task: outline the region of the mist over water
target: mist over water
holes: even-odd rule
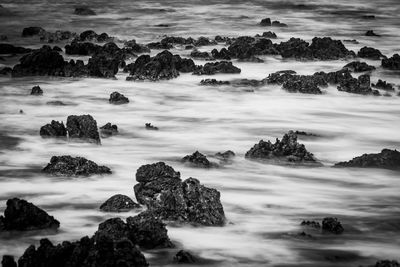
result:
[[[174,243],[214,262],[215,266],[366,266],[380,259],[399,259],[400,243],[400,172],[378,169],[345,169],[331,168],[334,163],[347,160],[365,153],[378,153],[384,148],[400,149],[400,98],[397,94],[400,74],[379,68],[380,61],[362,60],[378,68],[371,75],[371,83],[381,79],[396,84],[396,90],[391,97],[357,95],[339,91],[333,86],[323,88],[323,95],[290,94],[274,84],[257,87],[207,87],[199,85],[200,80],[207,78],[226,80],[245,78],[262,79],[272,72],[291,69],[302,75],[339,70],[352,60],[310,61],[281,60],[280,56],[261,56],[265,63],[232,62],[243,71],[239,74],[221,74],[208,77],[181,73],[177,79],[157,82],[133,82],[125,80],[127,74],[120,71],[114,79],[36,77],[18,78],[0,77],[0,214],[4,212],[6,200],[13,197],[23,198],[44,209],[62,223],[58,233],[33,233],[1,235],[0,255],[9,254],[20,256],[27,247],[45,237],[56,243],[92,235],[102,221],[116,216],[125,218],[141,211],[114,214],[100,212],[99,206],[113,194],[126,194],[134,199],[135,172],[141,165],[163,161],[181,173],[182,178],[196,177],[205,185],[219,190],[227,221],[224,227],[194,227],[186,225],[168,225],[168,235]],[[277,43],[295,36],[309,41],[315,36],[329,36],[335,39],[357,39],[359,44],[345,44],[347,48],[356,51],[365,46],[373,46],[389,57],[400,52],[400,4],[397,0],[373,1],[255,1],[111,1],[97,0],[86,3],[99,15],[86,17],[73,15],[73,7],[82,1],[7,1],[0,4],[14,13],[12,17],[0,17],[1,33],[7,35],[10,43],[36,49],[44,45],[36,38],[21,38],[22,28],[32,26],[40,26],[49,31],[68,30],[80,33],[89,29],[125,40],[136,39],[138,43],[157,41],[163,36],[200,37],[255,35],[272,29],[278,36]],[[244,159],[244,154],[261,139],[274,141],[290,130],[313,132],[317,137],[299,137],[299,141],[325,165],[317,168],[272,165]],[[40,138],[39,128],[52,120],[65,121],[68,115],[92,114],[100,127],[108,122],[118,125],[119,135],[102,139],[102,145]],[[81,156],[112,169],[113,175],[85,178],[62,178],[45,176],[40,171],[54,155]],[[209,170],[191,168],[180,163],[178,159],[197,150],[209,156],[229,149],[237,153],[231,165]],[[300,225],[302,220],[321,220],[325,217],[338,217],[346,231],[341,236],[314,234],[315,239],[299,238],[297,234],[304,230]],[[114,90],[129,97],[130,103],[125,105],[109,105],[108,98]],[[263,28],[256,24],[265,17],[287,23],[287,28]],[[152,267],[165,264],[154,251],[144,251]],[[38,97],[29,96],[30,88],[39,84],[45,95]],[[18,58],[4,57],[0,67],[14,65]],[[171,52],[188,58],[191,51],[176,47]],[[148,122],[160,127],[160,131],[147,131],[143,125]],[[365,31],[372,29],[383,36],[378,38],[364,36]],[[63,101],[67,106],[52,106],[45,103],[56,100]],[[376,20],[361,20],[361,15],[376,15]],[[210,51],[215,47],[205,46],[200,51]],[[167,28],[155,27],[160,23],[171,25]],[[195,60],[195,64],[206,64],[204,60]],[[61,53],[66,59],[75,58]],[[151,56],[161,51],[152,50]]]

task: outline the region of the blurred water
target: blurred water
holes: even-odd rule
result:
[[[86,235],[92,235],[101,221],[114,216],[130,217],[136,213],[106,214],[97,210],[101,203],[114,194],[121,193],[134,197],[135,171],[143,164],[164,160],[181,173],[183,178],[196,177],[203,183],[220,191],[228,222],[225,227],[193,228],[189,226],[168,226],[170,239],[203,257],[216,260],[218,266],[353,266],[373,264],[377,259],[399,259],[400,237],[400,181],[398,172],[372,169],[331,169],[334,163],[365,153],[379,152],[383,148],[400,149],[400,98],[393,93],[392,97],[359,96],[337,91],[335,87],[324,88],[324,95],[289,94],[276,86],[267,85],[250,92],[245,88],[225,86],[217,88],[198,86],[202,77],[184,74],[174,80],[158,82],[125,82],[126,74],[120,72],[115,80],[94,79],[28,78],[0,78],[0,212],[4,211],[6,199],[13,197],[24,198],[45,209],[61,222],[60,233],[47,235],[53,241],[74,240]],[[279,1],[103,1],[86,2],[99,14],[93,18],[72,15],[74,5],[83,3],[76,1],[9,1],[0,4],[14,12],[12,17],[0,17],[1,33],[8,35],[10,43],[33,47],[43,45],[35,38],[19,38],[23,27],[41,26],[50,31],[61,29],[79,32],[90,29],[124,39],[136,39],[140,42],[155,41],[165,34],[184,37],[254,35],[270,29],[257,26],[262,17],[270,17],[289,24],[289,28],[273,28],[279,37],[277,42],[294,36],[309,40],[315,36],[330,36],[337,39],[357,39],[360,43],[345,46],[356,51],[364,45],[376,47],[389,56],[399,51],[400,5],[397,0],[385,1]],[[300,140],[326,166],[318,168],[276,166],[244,160],[244,153],[261,139],[273,140],[291,129],[313,132],[322,137]],[[102,140],[101,146],[40,138],[38,132],[41,126],[53,120],[66,121],[67,115],[91,114],[100,126],[110,122],[118,125],[120,135]],[[292,69],[302,74],[339,70],[348,61],[302,62],[267,56],[264,63],[233,63],[242,69],[241,75],[216,75],[212,78],[227,80],[238,78],[261,79],[278,70]],[[45,176],[39,171],[55,155],[83,156],[112,168],[112,176],[66,179]],[[237,155],[233,163],[223,168],[208,170],[189,168],[179,163],[178,159],[197,150],[209,154],[232,149]],[[301,239],[295,235],[303,230],[299,225],[303,219],[321,220],[325,216],[338,216],[346,230],[342,236],[322,236],[315,232],[316,239]],[[4,236],[0,242],[0,254],[20,255],[30,243],[37,242],[45,233]],[[379,78],[400,85],[399,74],[382,70],[379,61],[366,61],[378,68],[371,76],[373,83]],[[130,104],[118,106],[108,104],[109,93],[119,91],[130,99]],[[37,84],[45,91],[42,97],[29,96],[31,87]],[[150,250],[146,255],[155,266],[163,263]],[[146,131],[143,126],[148,121],[159,127],[161,131]],[[380,38],[362,36],[369,28],[384,36]],[[60,100],[70,105],[64,106],[48,106],[47,101]],[[173,52],[186,56],[191,52],[177,47]],[[6,58],[2,65],[13,65],[17,58]],[[361,15],[376,15],[376,20],[361,20]],[[167,28],[154,27],[160,23],[172,25]],[[205,46],[204,51],[213,49]]]

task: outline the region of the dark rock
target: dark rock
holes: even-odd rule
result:
[[[148,130],[159,130],[159,128],[155,126],[151,125],[151,123],[145,123],[145,128]]]
[[[4,217],[0,215],[0,222],[4,226],[0,227],[0,232],[3,231],[17,230],[18,231],[39,230],[44,229],[56,229],[60,227],[60,223],[46,212],[33,204],[22,199],[15,198],[7,200],[7,206],[4,212]]]
[[[365,36],[370,36],[379,37],[381,36],[377,34],[372,30],[368,30],[365,34]]]
[[[225,221],[225,217],[222,205],[220,201],[220,194],[217,190],[203,186],[197,179],[191,178],[181,181],[179,172],[175,172],[173,168],[162,162],[159,162],[154,164],[141,166],[136,173],[136,179],[139,183],[134,186],[135,194],[139,203],[147,206],[149,210],[160,216],[161,219],[192,223],[211,226],[219,226],[223,225]]]
[[[53,51],[60,52],[62,52],[62,49],[60,47],[56,46],[54,46],[53,49]]]
[[[376,18],[375,15],[364,15],[360,17],[363,19],[370,20],[374,20]]]
[[[302,221],[301,226],[305,226],[319,229],[320,227],[321,229],[321,226],[319,222],[313,221]]]
[[[28,53],[32,51],[32,49],[22,47],[18,47],[13,45],[4,43],[0,43],[0,54],[15,54]]]
[[[114,78],[116,73],[117,73],[119,68],[120,62],[120,60],[116,58],[109,58],[108,55],[104,54],[96,54],[91,57],[88,62],[87,67],[90,76],[96,77],[107,78]]]
[[[283,23],[282,23],[279,21],[273,21],[271,24],[271,26],[276,27],[287,27],[287,24]]]
[[[270,54],[275,55],[280,53],[275,47],[271,40],[264,38],[256,39],[252,37],[243,36],[237,38],[229,45],[228,49],[230,56],[236,58],[241,59],[250,58],[256,55],[266,55]]]
[[[258,63],[262,63],[265,61],[257,57],[253,56],[252,56],[248,58],[244,58],[238,59],[238,62],[247,62]]]
[[[205,65],[198,69],[193,72],[193,74],[200,75],[212,75],[218,73],[230,73],[232,74],[241,72],[241,69],[233,65],[232,62],[224,61],[220,61],[218,62],[211,63],[206,63]]]
[[[41,127],[40,130],[40,135],[43,137],[66,137],[67,135],[67,131],[62,121],[60,124],[60,122],[53,120],[52,120],[50,124],[47,124]]]
[[[341,81],[337,89],[340,91],[351,93],[366,95],[380,95],[379,91],[375,90],[372,90],[370,86],[370,76],[366,74],[358,77],[358,79],[354,78],[351,78]]]
[[[37,35],[39,35],[45,32],[45,30],[43,28],[39,27],[26,27],[28,28],[24,28],[22,32],[22,37],[29,37]]]
[[[103,138],[118,134],[118,129],[117,125],[113,125],[110,123],[108,123],[100,127],[100,133]]]
[[[211,86],[228,85],[231,83],[228,81],[221,81],[214,79],[204,79],[200,81],[201,86],[202,85]]]
[[[78,6],[80,7],[75,7],[74,14],[77,15],[96,15],[95,11],[94,11],[88,7],[86,6]]]
[[[86,141],[93,142],[100,144],[100,140],[99,133],[97,127],[97,123],[91,115],[81,115],[79,116],[75,115],[72,115],[68,116],[66,125],[69,136],[69,138],[77,138],[82,139]]]
[[[398,54],[394,54],[391,58],[383,59],[382,62],[382,67],[386,69],[395,70],[400,70],[400,55]]]
[[[297,75],[292,71],[279,71],[271,74],[265,79],[267,83],[272,84],[281,84],[283,89],[289,92],[293,93],[300,92],[298,93],[315,94],[323,94],[319,87],[328,85],[325,79],[315,75]]]
[[[1,264],[2,262],[2,267],[17,267],[17,263],[15,261],[13,256],[8,255],[4,255]]]
[[[171,26],[167,24],[166,24],[158,24],[153,26],[158,27],[166,28]]]
[[[218,35],[216,36],[215,36],[214,40],[218,43],[226,43],[230,41],[232,39],[229,37],[223,37]]]
[[[211,52],[213,58],[218,59],[230,60],[231,58],[229,51],[225,48],[222,48],[219,52],[217,49],[213,49]]]
[[[10,75],[12,72],[12,68],[8,67],[3,67],[5,68],[1,68],[0,71],[0,75]]]
[[[193,44],[194,40],[191,38],[176,37],[172,36],[167,36],[161,40],[161,43],[166,44],[177,44],[182,45],[189,44]]]
[[[32,86],[31,93],[29,94],[33,95],[37,95],[35,96],[42,95],[43,95],[43,90],[39,87],[41,86],[34,86],[33,88]]]
[[[45,103],[48,105],[63,106],[67,105],[64,103],[64,102],[56,100],[57,101],[49,101]]]
[[[349,161],[336,163],[334,166],[337,167],[348,167],[371,168],[379,168],[396,170],[400,170],[400,152],[396,150],[384,149],[380,153],[364,154],[362,156],[356,157]]]
[[[114,92],[110,94],[109,103],[112,104],[124,104],[129,103],[129,99],[122,94],[121,94],[118,92]]]
[[[153,43],[148,43],[147,46],[149,49],[153,49],[166,50],[173,48],[173,46],[172,45],[168,43],[156,42],[151,42]]]
[[[276,39],[277,37],[276,33],[269,31],[265,32],[263,32],[261,36],[262,37],[270,39]]]
[[[44,42],[52,43],[57,42],[68,40],[75,38],[78,35],[74,32],[58,30],[54,32],[49,32],[45,31],[39,34],[40,40]]]
[[[174,257],[174,261],[178,263],[181,263],[188,264],[197,262],[197,260],[192,254],[187,251],[183,250],[181,250],[177,252],[177,253]]]
[[[375,267],[400,267],[400,265],[397,261],[393,260],[392,261],[388,260],[380,260],[382,261],[377,261],[375,265]]]
[[[125,46],[131,48],[133,52],[138,53],[149,53],[150,51],[150,49],[144,45],[142,45],[135,42],[137,41],[133,39],[124,43]]]
[[[260,25],[263,26],[270,26],[272,25],[271,20],[270,18],[265,18],[261,20]]]
[[[364,62],[354,61],[352,62],[347,64],[342,68],[344,69],[348,69],[349,71],[356,72],[362,72],[371,71],[377,69],[373,66],[369,65],[366,63]]]
[[[186,73],[191,72],[198,68],[197,67],[193,61],[192,59],[184,58],[182,58],[178,55],[174,55],[174,59],[176,69],[180,72]]]
[[[181,161],[182,163],[186,163],[194,167],[207,168],[216,167],[216,165],[212,163],[208,160],[206,156],[197,151],[192,154],[193,155],[188,155],[182,158]]]
[[[367,46],[363,47],[362,47],[358,53],[357,56],[361,58],[366,58],[371,59],[378,60],[382,58],[386,58],[380,51],[380,50],[370,47],[365,47]]]
[[[317,160],[315,159],[313,154],[307,151],[304,145],[297,142],[297,135],[293,131],[289,131],[288,133],[283,136],[282,140],[276,139],[275,145],[268,141],[266,142],[262,140],[257,144],[256,144],[245,154],[245,158],[249,159],[270,160],[279,162],[302,163],[312,163],[316,164]]]
[[[190,55],[191,57],[198,58],[210,58],[210,56],[208,52],[201,52],[196,49],[197,50],[193,50]]]
[[[265,84],[265,82],[264,80],[248,79],[236,79],[230,82],[233,86],[240,87],[257,87],[261,86]]]
[[[346,39],[342,41],[345,43],[358,44],[360,43],[356,40],[354,39]]]
[[[194,45],[198,47],[201,46],[205,46],[218,44],[215,41],[205,37],[202,36],[200,37],[192,43],[194,44]]]
[[[316,134],[303,131],[299,131],[297,130],[296,129],[295,134],[299,136],[299,135],[301,136],[312,137],[316,137],[320,136]]]
[[[235,153],[233,151],[229,150],[228,150],[224,152],[219,152],[215,154],[215,157],[223,161],[228,161],[232,159],[234,156],[235,158]]]
[[[81,43],[81,42],[74,41],[70,44],[67,44],[65,47],[65,53],[71,55],[92,55],[101,51],[102,47],[99,45],[94,44],[89,42],[85,42]]]
[[[341,224],[338,220],[337,218],[329,217],[325,218],[324,218],[322,222],[322,230],[328,232],[334,233],[335,234],[339,234],[343,233],[344,229]]]
[[[111,174],[111,170],[107,167],[98,165],[94,162],[82,157],[60,156],[53,156],[47,166],[43,168],[42,172],[56,176],[85,176],[107,174]]]
[[[312,53],[309,48],[309,43],[301,39],[297,38],[291,38],[291,39],[285,42],[281,42],[277,47],[277,48],[280,52],[283,58],[289,58],[293,57],[298,58],[312,58]]]
[[[92,30],[87,30],[85,31],[80,34],[78,39],[77,40],[82,42],[86,41],[90,41],[97,40],[98,34]]]
[[[373,87],[384,90],[389,91],[393,91],[395,90],[393,86],[393,84],[389,83],[387,83],[387,82],[380,79],[379,79],[377,83],[376,84],[372,84],[372,88]]]
[[[129,211],[133,209],[140,208],[140,205],[134,202],[132,199],[125,195],[118,194],[113,196],[106,201],[100,206],[100,210],[106,212],[125,212]]]

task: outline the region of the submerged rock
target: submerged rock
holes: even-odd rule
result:
[[[0,215],[0,231],[9,231],[13,230],[22,231],[34,230],[49,229],[59,229],[60,223],[46,212],[33,204],[22,199],[16,198],[7,200],[7,206],[4,212],[4,217]]]
[[[134,202],[132,199],[125,195],[118,194],[113,196],[107,200],[100,206],[100,210],[106,212],[125,212],[129,211],[133,209],[140,208],[140,205]]]
[[[222,81],[214,79],[204,79],[200,81],[200,85],[211,86],[230,85],[229,84],[231,83],[228,81]]]
[[[276,33],[269,31],[265,32],[263,32],[261,36],[257,34],[256,37],[262,37],[270,39],[276,39],[277,37]]]
[[[52,120],[50,124],[47,124],[41,127],[40,130],[40,135],[43,137],[66,137],[67,135],[67,131],[63,123],[64,122],[60,122],[53,120]]]
[[[344,69],[348,69],[349,71],[356,72],[362,72],[371,71],[377,69],[373,66],[369,65],[366,63],[364,62],[354,61],[352,62],[347,64],[342,68]]]
[[[382,67],[386,69],[395,70],[400,70],[400,55],[398,54],[394,54],[391,58],[383,59],[382,62]]]
[[[233,65],[232,62],[224,61],[219,61],[221,62],[208,63],[193,72],[193,74],[200,75],[212,75],[218,73],[232,73],[232,74],[241,72],[241,69]]]
[[[225,222],[225,217],[223,208],[220,199],[220,194],[217,190],[203,186],[197,179],[189,178],[182,182],[180,178],[180,173],[176,171],[171,167],[162,162],[152,164],[144,165],[137,170],[136,179],[139,182],[134,187],[136,198],[138,202],[148,207],[148,209],[158,215],[161,219],[212,226],[222,226]]]
[[[40,95],[43,95],[43,90],[39,87],[41,86],[34,86],[33,88],[32,86],[31,93],[29,94],[34,95],[38,95],[36,96]]]
[[[368,36],[379,37],[381,36],[377,34],[372,30],[368,30],[365,34],[365,36]]]
[[[197,260],[190,252],[183,250],[181,250],[177,252],[177,253],[174,257],[174,262],[188,264],[197,262]]]
[[[42,172],[56,176],[85,176],[107,174],[112,174],[110,168],[103,166],[98,165],[94,162],[85,158],[81,157],[61,156],[53,156],[47,166],[43,168]]]
[[[200,51],[196,49],[192,51],[190,55],[191,57],[196,58],[203,58],[207,59],[211,58],[209,53],[207,52],[200,52]]]
[[[28,53],[32,51],[32,49],[22,47],[18,47],[13,45],[4,43],[0,43],[0,54],[17,54]]]
[[[400,152],[396,150],[384,149],[379,153],[363,154],[362,156],[356,157],[349,161],[336,163],[334,166],[337,167],[348,167],[371,168],[379,168],[396,170],[400,170]]]
[[[393,84],[387,82],[380,79],[379,79],[376,84],[372,84],[372,88],[373,87],[384,90],[389,91],[393,91],[395,90],[393,86]]]
[[[338,87],[336,88],[340,91],[342,91],[350,93],[366,95],[380,95],[379,91],[375,90],[372,90],[370,86],[370,77],[367,73],[363,75],[359,76],[357,80],[357,78],[350,78],[343,80],[340,82]]]
[[[100,127],[100,133],[102,137],[107,137],[118,134],[118,129],[117,125],[114,125],[110,123],[108,123]]]
[[[66,125],[69,136],[69,138],[73,138],[96,143],[100,144],[100,138],[99,133],[97,127],[97,123],[95,119],[90,115],[71,115],[68,116]]]
[[[54,101],[49,101],[45,103],[48,105],[63,106],[67,105],[65,103],[61,101],[56,100]]]
[[[41,34],[45,32],[45,31],[42,27],[38,27],[34,26],[35,27],[28,27],[23,29],[22,33],[22,37],[29,37]]]
[[[181,161],[182,163],[186,163],[190,165],[191,166],[196,167],[207,168],[216,167],[216,164],[211,163],[207,158],[206,156],[201,153],[197,151],[192,154],[193,155],[188,155],[182,158]]]
[[[129,103],[129,99],[122,94],[119,94],[121,93],[114,91],[116,92],[114,92],[110,94],[109,103],[112,104],[116,104],[116,105]]]
[[[216,59],[230,60],[231,58],[230,52],[225,48],[222,48],[219,52],[217,49],[213,49],[211,52],[213,58]]]
[[[338,220],[337,218],[329,217],[325,218],[324,218],[322,222],[322,230],[328,232],[334,233],[335,234],[339,234],[343,233],[344,229],[341,224]]]
[[[78,6],[80,7],[76,7],[74,11],[74,14],[79,15],[96,15],[95,11],[94,11],[88,7],[86,6]]]
[[[269,141],[266,142],[262,140],[257,144],[256,144],[245,154],[245,158],[251,159],[266,160],[270,160],[279,162],[298,163],[310,163],[319,165],[313,154],[307,151],[304,145],[297,142],[297,135],[293,131],[289,131],[288,133],[283,136],[282,140],[276,139],[276,142],[273,144]]]
[[[151,123],[145,123],[145,128],[148,130],[159,130],[159,128],[155,126],[151,125]]]
[[[223,161],[228,161],[232,159],[234,156],[235,158],[235,153],[233,151],[229,150],[228,150],[224,152],[219,152],[215,154],[215,157]]]
[[[380,50],[370,47],[366,47],[366,46],[361,48],[357,55],[358,57],[371,59],[378,60],[385,57],[380,51]]]

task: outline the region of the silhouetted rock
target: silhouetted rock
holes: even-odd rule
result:
[[[179,172],[175,172],[173,168],[162,162],[142,166],[137,170],[136,179],[139,183],[134,186],[135,194],[138,202],[148,207],[148,209],[156,214],[162,219],[213,226],[218,226],[223,225],[225,221],[225,217],[222,205],[220,201],[220,194],[217,190],[203,186],[197,179],[191,178],[181,181]]]
[[[277,37],[276,33],[269,31],[265,32],[263,32],[261,36],[255,36],[258,37],[262,37],[272,39],[278,38]]]
[[[380,260],[382,261],[377,261],[375,265],[375,267],[400,267],[400,265],[397,261],[391,260]]]
[[[45,31],[39,34],[40,40],[40,41],[50,43],[58,42],[72,39],[76,37],[77,35],[75,32],[59,30],[54,31],[56,32],[51,32]]]
[[[76,41],[84,42],[87,41],[107,42],[109,42],[113,41],[114,38],[109,36],[107,33],[104,33],[98,34],[92,30],[87,30],[83,32],[76,38]]]
[[[136,40],[132,39],[133,40],[126,41],[124,44],[125,46],[131,48],[133,52],[138,53],[149,53],[150,51],[150,49],[144,45],[143,45],[136,43]]]
[[[181,263],[188,264],[197,262],[197,260],[190,252],[183,250],[181,250],[177,252],[177,253],[174,257],[174,261],[178,263]]]
[[[17,263],[15,261],[13,256],[8,255],[4,255],[1,263],[2,265],[2,267],[17,267]]]
[[[324,218],[322,222],[322,230],[328,232],[334,233],[335,234],[339,234],[343,233],[344,229],[341,224],[338,220],[337,218],[327,217],[328,218]]]
[[[39,27],[26,27],[28,28],[24,28],[22,32],[22,37],[29,37],[41,34],[45,32],[45,30],[43,28]]]
[[[97,127],[97,123],[91,115],[79,115],[81,116],[73,115],[68,116],[66,125],[69,136],[69,138],[78,138],[86,141],[98,143],[100,144],[100,138],[99,133]]]
[[[352,62],[347,64],[342,68],[344,69],[348,69],[349,71],[356,72],[362,72],[371,71],[377,69],[373,66],[369,65],[366,63],[364,62],[354,61]]]
[[[375,85],[373,82],[372,87],[373,87],[384,90],[390,91],[394,91],[394,89],[393,84],[389,83],[387,83],[387,82],[380,79],[379,79],[377,83]]]
[[[228,161],[232,159],[234,156],[235,158],[235,153],[233,151],[229,150],[228,150],[224,152],[219,152],[215,154],[215,157],[223,161]]]
[[[319,222],[313,221],[302,221],[301,226],[305,226],[319,229],[320,227],[321,229],[321,226]]]
[[[382,58],[386,58],[380,51],[380,50],[370,47],[366,47],[366,45],[364,48],[363,46],[357,54],[358,57],[371,59],[376,60],[378,60]]]
[[[101,51],[102,47],[100,45],[94,44],[90,42],[80,42],[74,41],[70,44],[67,44],[65,47],[65,53],[71,55],[92,55],[100,51]]]
[[[111,56],[110,58],[108,54],[100,53],[102,54],[96,54],[91,57],[88,62],[87,67],[90,76],[104,78],[114,78],[116,73],[118,72],[119,66],[121,62],[121,59],[115,58]]]
[[[202,37],[200,37],[196,40],[193,41],[193,44],[198,47],[200,46],[204,46],[213,45],[217,44],[216,41],[210,39],[206,37],[200,36]]]
[[[32,86],[31,93],[29,94],[33,95],[37,95],[35,96],[42,95],[43,95],[43,90],[39,87],[41,86],[34,86],[33,88]]]
[[[370,36],[379,37],[381,36],[377,34],[372,30],[368,30],[365,34],[365,36]]]
[[[284,23],[282,23],[279,21],[272,21],[271,26],[276,27],[287,27],[288,25]]]
[[[379,91],[375,90],[372,90],[370,86],[370,76],[367,74],[358,77],[358,79],[356,78],[349,78],[340,82],[338,87],[336,88],[340,91],[342,91],[350,93],[366,95],[380,95]]]
[[[231,58],[230,53],[226,48],[222,48],[219,52],[217,49],[213,49],[211,52],[213,58],[216,59],[230,60]]]
[[[214,164],[209,161],[206,156],[197,151],[192,154],[193,155],[188,155],[182,158],[181,161],[182,163],[186,163],[194,167],[206,168],[217,167],[216,164]]]
[[[257,144],[255,144],[247,153],[246,151],[245,157],[249,159],[268,160],[279,163],[281,162],[300,163],[308,163],[317,164],[317,160],[314,158],[313,154],[307,151],[304,145],[297,142],[297,135],[293,131],[289,131],[288,133],[283,136],[282,140],[276,139],[276,142],[273,144],[269,141],[266,142],[262,140]]]
[[[233,74],[242,72],[241,71],[241,69],[233,65],[232,62],[224,61],[220,61],[218,62],[210,63],[206,63],[205,65],[198,69],[193,72],[193,74],[200,75],[212,75],[218,73],[228,73]]]
[[[151,125],[151,123],[145,123],[145,128],[148,130],[159,130],[158,127]]]
[[[382,67],[386,69],[396,70],[400,70],[400,55],[398,54],[394,54],[391,58],[383,59],[382,62]]]
[[[192,51],[190,55],[191,57],[196,58],[207,58],[205,59],[211,58],[208,52],[200,52],[200,51],[196,49]]]
[[[400,152],[396,150],[384,149],[379,153],[363,154],[362,156],[356,157],[349,161],[336,163],[334,166],[337,167],[348,167],[371,168],[380,168],[387,169],[400,170]]]
[[[113,196],[107,200],[100,206],[100,210],[106,212],[125,212],[129,211],[133,209],[140,208],[140,205],[134,202],[132,199],[125,195],[118,194]]]
[[[0,43],[0,54],[16,54],[27,53],[32,51],[32,49],[28,48],[20,47],[9,44],[4,43]]]
[[[118,134],[118,129],[117,125],[114,125],[110,123],[108,123],[100,127],[100,133],[102,138],[107,137]]]
[[[33,204],[22,199],[16,198],[7,200],[7,206],[4,212],[4,217],[0,215],[0,231],[9,231],[13,230],[22,231],[34,230],[49,229],[56,229],[60,227],[60,223],[46,212]]]
[[[41,127],[40,130],[40,135],[43,137],[66,137],[67,135],[67,131],[62,121],[60,124],[60,122],[53,120],[52,120],[50,124],[47,124]]]
[[[273,25],[271,23],[271,19],[269,18],[265,18],[261,20],[260,25],[263,26],[269,26]]]
[[[229,85],[231,83],[228,81],[222,81],[214,79],[204,79],[200,81],[200,85],[213,86],[225,85]]]
[[[251,37],[246,36],[242,36],[237,38],[229,45],[228,50],[231,57],[241,59],[245,59],[254,57],[256,55],[267,55],[271,54],[274,55],[279,54],[279,52],[274,45],[270,39],[262,38],[258,38],[258,39]]]
[[[80,7],[75,7],[74,14],[79,15],[96,15],[95,11],[94,11],[88,7],[86,6],[78,6]]]
[[[124,104],[129,103],[129,99],[122,94],[121,94],[118,92],[114,92],[110,94],[109,103],[114,104]]]

